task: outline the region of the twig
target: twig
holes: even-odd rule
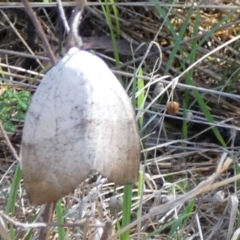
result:
[[[11,240],[10,235],[9,237],[8,231],[7,231],[2,218],[0,216],[0,236],[1,236],[6,240]]]
[[[19,163],[20,161],[20,159],[18,155],[12,145],[4,129],[1,120],[0,123],[0,131],[2,134],[7,144],[7,145],[15,158]]]
[[[7,14],[4,13],[4,11],[0,10],[2,15],[3,15],[6,20],[15,33],[17,35],[24,45],[33,56],[35,55],[34,53],[27,43],[20,34],[19,32],[12,23],[7,15]],[[43,64],[39,61],[40,60],[36,58],[36,60],[38,63],[42,68],[43,70],[44,68]]]
[[[127,6],[131,7],[135,6],[135,7],[139,6],[144,7],[153,7],[154,3],[153,2],[145,1],[144,2],[140,1],[132,2],[133,1],[123,2],[110,2],[109,0],[108,4],[109,6],[113,5],[118,6]],[[239,6],[237,5],[226,5],[206,4],[199,4],[198,3],[197,8],[210,9],[221,9],[226,10],[224,9],[231,10],[239,10]],[[1,3],[0,1],[0,8],[4,9],[8,9],[15,8],[19,9],[23,8],[22,4],[17,2],[7,2]],[[56,2],[46,2],[48,3],[40,2],[35,2],[30,4],[33,6],[31,7],[36,8],[43,8],[41,7],[47,8],[51,8],[56,6]],[[185,2],[183,3],[174,4],[175,9],[176,8],[192,8],[194,4]],[[104,3],[95,1],[96,2],[88,2],[87,5],[90,6],[101,6],[106,3]],[[75,1],[71,1],[67,2],[63,2],[63,6],[70,7],[75,5]],[[165,3],[161,2],[161,6],[167,8],[171,7],[173,3]]]
[[[53,227],[68,227],[72,228],[77,227],[81,227],[85,226],[88,219],[80,219],[80,222],[72,223],[47,223],[43,222],[33,223],[24,223],[17,221],[13,219],[2,211],[0,211],[0,219],[1,217],[5,220],[13,225],[19,228],[28,229],[40,228]],[[104,226],[104,224],[89,224],[89,227],[94,228],[103,228]]]
[[[49,224],[50,223],[52,222],[54,210],[56,206],[56,202],[52,203],[48,203],[45,208],[43,217],[43,221]],[[46,240],[50,239],[49,236],[50,234],[49,229],[50,231],[49,227],[45,227],[40,230],[39,239],[40,240]]]
[[[25,6],[25,8],[32,22],[35,27],[38,34],[42,41],[43,46],[44,46],[48,56],[49,56],[50,60],[53,65],[57,62],[53,52],[48,41],[40,23],[37,17],[36,18],[36,14],[33,10],[28,1],[29,0],[22,0],[22,2]],[[43,220],[44,220],[48,223],[50,223],[52,221],[54,209],[56,205],[56,203],[51,203],[53,204],[47,204],[44,215]],[[45,240],[49,239],[49,229],[47,226],[46,228],[42,228],[40,231],[39,238],[41,240]]]
[[[65,30],[67,33],[68,35],[70,31],[70,29],[69,24],[68,24],[64,10],[62,5],[62,1],[61,0],[57,0],[57,3],[60,16],[64,26]]]
[[[178,198],[174,200],[158,206],[154,207],[150,209],[149,213],[138,219],[133,222],[127,226],[123,228],[109,238],[107,239],[116,239],[123,233],[133,227],[137,225],[138,223],[164,213],[170,210],[201,194],[205,193],[209,191],[225,185],[232,182],[236,181],[240,179],[240,174],[238,175],[217,183],[213,184],[213,183],[222,173],[228,169],[232,162],[232,159],[228,158],[227,158],[225,162],[221,161],[220,162],[215,173],[213,174],[206,180],[202,182],[195,188],[189,192]]]
[[[42,43],[44,46],[48,56],[49,56],[50,59],[52,64],[54,65],[56,63],[56,59],[48,41],[46,37],[39,21],[37,17],[36,18],[36,14],[33,10],[28,1],[29,0],[22,0],[22,2],[24,5],[27,12],[35,27],[38,34],[42,41]]]
[[[41,56],[28,54],[28,53],[19,52],[10,50],[2,49],[0,49],[0,54],[8,54],[15,55],[17,56],[30,58],[44,60],[42,61],[47,61],[50,59],[47,57]]]
[[[102,235],[100,240],[107,240],[109,236],[110,236],[112,232],[113,226],[111,221],[107,221],[104,228]]]
[[[215,95],[219,96],[226,97],[234,99],[240,99],[240,95],[236,94],[229,93],[225,92],[221,92],[213,89],[209,89],[201,87],[179,83],[177,83],[177,88],[186,90],[184,89],[196,90],[201,92]],[[131,77],[135,76],[137,78],[141,78],[147,81],[151,81],[152,81],[152,84],[154,84],[160,82],[164,83],[165,84],[170,84],[172,83],[168,81],[170,80],[163,80],[165,79],[172,76],[166,75],[162,77],[155,78],[155,79],[153,82],[152,79],[152,77],[145,76],[141,76],[136,74],[122,71],[114,70],[113,69],[113,73],[124,76]]]

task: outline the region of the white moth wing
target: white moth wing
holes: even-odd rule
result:
[[[64,65],[68,55],[67,55],[55,66],[49,70],[39,86],[33,98],[26,117],[23,134],[22,155],[22,164],[24,179],[24,184],[31,200],[32,204],[36,205],[45,202],[50,202],[55,201],[75,189],[78,184],[85,179],[91,168],[89,164],[82,160],[84,152],[84,136],[85,125],[84,119],[88,119],[86,108],[87,104],[83,103],[90,97],[81,89],[81,83],[70,69],[65,69]]]
[[[88,106],[88,113],[90,117],[87,121],[86,129],[87,137],[85,137],[85,150],[89,158],[85,160],[96,170],[106,176],[112,181],[119,184],[134,183],[137,179],[140,154],[138,130],[135,118],[135,114],[130,100],[125,91],[115,76],[101,59],[87,52],[77,50],[73,47],[72,52],[72,56],[66,63],[66,67],[78,71],[78,75],[82,75],[90,86],[86,89],[82,88],[82,91],[87,92],[90,88]]]
[[[91,114],[91,118],[94,122],[90,130],[88,130],[89,136],[90,137],[85,140],[88,141],[88,146],[92,146],[93,150],[89,149],[89,153],[94,153],[93,162],[94,169],[100,172],[110,180],[116,183],[121,184],[134,183],[137,179],[138,170],[140,155],[138,131],[135,118],[135,114],[131,103],[125,91],[119,82],[103,61],[101,59],[94,57],[94,66],[98,67],[93,71],[84,67],[84,71],[88,77],[88,81],[92,86],[92,101]]]
[[[38,88],[33,98],[26,117],[23,134],[22,153],[22,165],[24,180],[24,184],[32,204],[36,205],[47,202],[53,202],[74,190],[87,176],[90,170],[95,169],[113,181],[120,184],[133,183],[137,178],[139,155],[139,141],[137,128],[131,103],[121,85],[102,60],[87,52],[72,48],[53,68],[48,71]]]

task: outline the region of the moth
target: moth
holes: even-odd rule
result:
[[[135,118],[135,113],[131,101],[121,84],[102,59],[88,52],[73,46],[59,62],[48,71],[41,81],[33,97],[26,116],[23,132],[21,152],[21,165],[23,172],[24,186],[32,204],[36,205],[54,202],[73,191],[87,176],[91,170],[95,170],[106,176],[109,180],[121,185],[137,182],[140,152],[138,127]]]

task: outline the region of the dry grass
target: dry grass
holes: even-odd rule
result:
[[[146,100],[142,109],[137,108],[139,118],[144,111],[144,123],[140,132],[142,139],[142,163],[144,167],[144,191],[139,199],[137,185],[134,190],[132,213],[131,239],[181,239],[239,239],[232,236],[239,226],[238,211],[239,182],[238,149],[240,144],[239,123],[240,103],[239,91],[239,39],[216,51],[178,79],[179,75],[200,58],[239,35],[240,23],[237,10],[239,6],[237,1],[215,1],[210,5],[204,1],[201,6],[196,3],[194,9],[190,7],[191,3],[187,1],[175,4],[164,3],[166,16],[161,15],[152,1],[125,1],[117,1],[118,17],[122,34],[117,41],[120,63],[116,68],[111,39],[103,11],[100,4],[90,1],[84,13],[84,20],[80,29],[84,42],[84,48],[94,50],[103,58],[122,80],[131,96],[132,81],[140,65],[143,70]],[[24,89],[34,92],[44,72],[50,63],[39,38],[34,36],[32,27],[21,5],[12,3],[0,3],[0,75],[0,96],[11,88],[20,91]],[[59,239],[59,226],[63,226],[67,239],[99,239],[95,233],[100,230],[111,231],[118,239],[120,232],[105,222],[116,223],[121,216],[121,206],[108,204],[111,197],[116,194],[122,196],[122,187],[114,189],[114,185],[94,174],[72,194],[62,199],[63,223],[55,225],[56,215],[51,230],[51,239]],[[14,232],[14,239],[37,239],[39,228],[47,225],[41,221],[42,207],[34,208],[30,206],[23,188],[19,186],[14,211],[6,211],[20,147],[23,122],[15,119],[12,112],[13,122],[16,128],[14,133],[4,131],[0,135],[0,233],[5,240]],[[61,41],[61,28],[57,20],[57,9],[46,3],[40,3],[47,8],[35,8],[41,20],[42,25],[55,55],[59,56],[58,48]],[[166,113],[166,103],[170,100],[179,101],[180,111],[174,116]],[[64,1],[68,18],[74,3]],[[217,133],[212,130],[215,125],[226,146],[224,145]],[[162,93],[156,90],[157,82],[161,83]],[[113,28],[117,29],[117,22],[112,16]],[[141,208],[141,221],[136,218]],[[233,176],[230,183],[225,181]]]

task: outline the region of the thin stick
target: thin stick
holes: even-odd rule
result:
[[[107,221],[109,222],[106,222],[102,235],[100,239],[101,240],[107,240],[109,236],[110,236],[112,232],[113,226],[111,221]]]
[[[118,239],[119,236],[126,231],[135,226],[140,222],[141,222],[148,219],[152,219],[154,216],[162,214],[178,206],[195,197],[199,195],[223,186],[232,182],[236,181],[240,179],[240,174],[230,178],[223,181],[214,183],[214,182],[223,172],[227,170],[232,162],[232,159],[228,158],[227,158],[225,162],[221,161],[219,163],[215,173],[214,173],[204,181],[199,184],[199,185],[189,192],[178,198],[165,204],[159,205],[151,208],[147,214],[136,220],[120,230],[116,233],[108,238],[108,240]]]
[[[38,34],[42,41],[42,43],[44,46],[48,56],[49,56],[50,59],[52,64],[54,65],[57,61],[52,50],[50,45],[45,35],[41,25],[37,17],[36,18],[36,14],[33,10],[28,1],[29,0],[22,0],[23,5],[24,5],[27,12],[35,27]]]
[[[41,25],[37,17],[36,18],[36,14],[33,10],[28,1],[29,0],[22,0],[22,4],[23,3],[28,14],[39,35],[40,39],[41,38],[43,46],[44,46],[48,56],[49,56],[51,63],[54,65],[57,61],[52,50],[50,45],[45,35]],[[53,204],[47,204],[46,208],[45,209],[43,220],[47,223],[51,222],[52,220],[54,209],[56,205],[56,203],[51,203]],[[49,239],[49,229],[48,227],[40,230],[39,239],[41,240],[45,240]]]
[[[4,49],[0,49],[0,54],[8,54],[15,55],[17,56],[30,58],[43,60],[44,61],[48,61],[49,59],[49,57],[46,57],[37,55],[33,55],[26,53],[20,52],[9,50]]]
[[[5,14],[3,10],[0,10],[2,15],[3,15],[6,20],[15,33],[22,42],[24,45],[33,56],[35,55],[35,54],[24,39],[23,38],[19,32],[15,27],[13,23],[12,23],[7,15],[8,14]],[[43,70],[44,68],[43,64],[38,60],[40,59],[36,59],[36,60],[41,67]]]
[[[2,218],[13,225],[19,228],[26,229],[44,228],[49,227],[67,227],[71,228],[80,227],[84,227],[89,219],[83,218],[74,223],[59,223],[55,222],[49,223],[42,222],[34,223],[29,223],[25,222],[25,223],[14,220],[13,217],[11,217],[6,214],[2,211],[0,209],[0,222]],[[103,224],[89,224],[89,227],[96,229],[97,228],[104,228],[105,225]],[[92,223],[95,219],[96,218],[90,217],[90,221],[91,219]]]
[[[70,29],[69,24],[68,24],[64,10],[62,5],[62,1],[61,0],[57,0],[57,3],[60,16],[64,26],[65,30],[67,33],[68,35],[70,31]]]
[[[56,206],[56,202],[52,203],[48,203],[45,208],[43,218],[43,222],[47,223],[48,224],[52,222],[52,221],[54,210]],[[48,227],[40,229],[39,240],[47,240],[51,238],[49,238],[50,232],[50,228]]]
[[[11,143],[4,129],[1,120],[0,123],[0,131],[2,134],[2,135],[4,138],[7,144],[7,145],[15,158],[19,163],[20,161],[20,159],[14,148]]]

